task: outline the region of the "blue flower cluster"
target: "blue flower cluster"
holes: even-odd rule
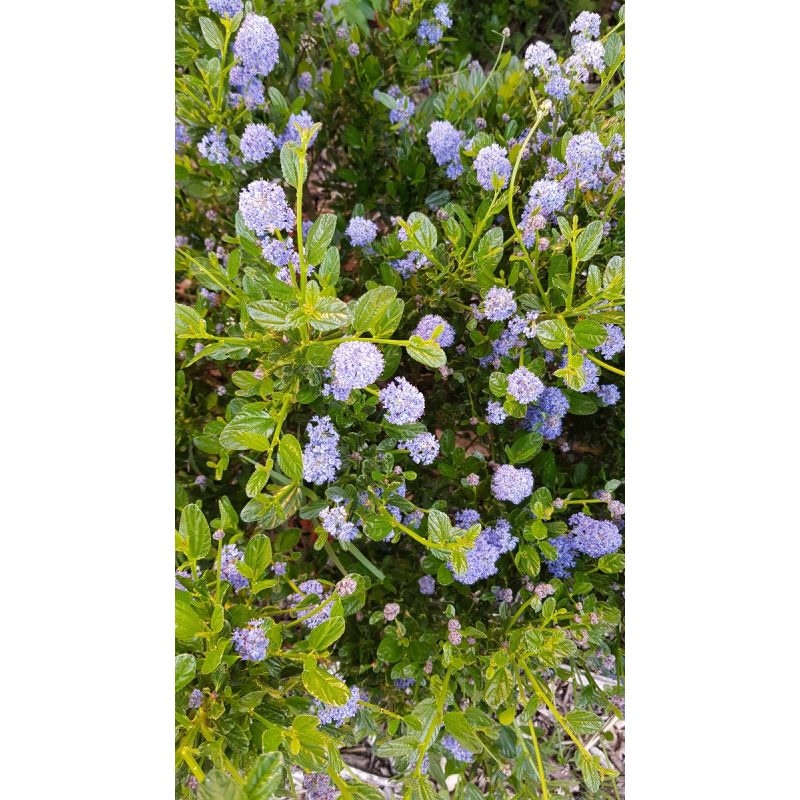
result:
[[[197,709],[201,707],[203,699],[202,691],[198,689],[194,689],[191,693],[188,700],[188,708],[193,709]]]
[[[535,402],[543,392],[545,387],[541,380],[524,366],[518,368],[508,376],[508,393],[518,401],[523,404],[529,404]]]
[[[300,594],[294,594],[289,596],[289,601],[294,604],[299,604],[307,595],[312,594],[318,595],[323,602],[329,598],[330,594],[325,594],[322,584],[319,581],[311,579],[299,584]],[[304,620],[303,624],[311,630],[330,618],[331,612],[331,605],[330,603],[316,613]],[[293,612],[296,619],[300,619],[315,610],[320,608],[320,605],[313,608],[309,607],[296,610]]]
[[[176,116],[175,121],[175,150],[178,151],[180,144],[189,145],[192,141],[188,133],[186,125],[182,123]]]
[[[396,99],[396,107],[390,110],[390,123],[394,126],[399,125],[398,131],[405,129],[412,115],[414,114],[416,107],[413,101],[408,96],[402,96]]]
[[[544,42],[539,41],[528,47],[525,54],[524,64],[526,71],[532,71],[537,77],[549,73],[557,60],[557,56],[554,50]]]
[[[477,181],[486,191],[494,191],[495,177],[500,188],[505,188],[512,170],[510,162],[507,157],[507,149],[494,143],[479,150],[472,167],[477,171]]]
[[[427,136],[427,141],[432,154],[439,166],[448,165],[447,174],[448,178],[455,179],[463,170],[460,160],[460,146],[464,137],[463,131],[458,130],[448,121],[433,121]]]
[[[474,754],[459,744],[453,736],[447,733],[440,741],[441,745],[450,752],[454,759],[467,763],[472,763]]]
[[[310,440],[303,450],[303,479],[318,485],[336,480],[336,472],[341,466],[341,459],[338,451],[339,435],[335,429],[329,416],[321,417],[315,415],[306,427],[306,432]]]
[[[477,581],[492,576],[498,572],[496,563],[501,555],[514,549],[518,542],[518,538],[511,535],[511,526],[506,520],[500,519],[491,527],[486,528],[478,535],[473,548],[466,553],[467,569],[463,575],[456,574],[451,561],[447,561],[447,566],[453,573],[456,580],[467,585],[471,585]],[[455,514],[458,527],[467,528],[476,523],[463,524],[459,520],[459,515]]]
[[[354,717],[358,710],[358,702],[360,698],[360,690],[355,686],[350,686],[350,697],[344,705],[340,706],[333,706],[322,702],[315,698],[313,700],[316,714],[320,720],[320,724],[334,725],[337,728],[344,724],[350,719]]]
[[[330,785],[330,777],[323,773],[307,773],[303,779],[303,787],[306,793],[307,800],[335,800],[339,794],[335,787]]]
[[[413,686],[416,682],[414,678],[398,678],[394,680],[394,687],[400,690],[404,690]]]
[[[493,287],[489,289],[483,302],[483,315],[487,318],[493,321],[499,321],[504,320],[513,315],[517,309],[517,304],[514,298],[514,291],[503,287]]]
[[[503,423],[507,417],[507,415],[501,403],[497,401],[490,400],[487,404],[487,408],[485,418],[487,423],[493,425],[498,425]]]
[[[301,91],[307,91],[311,88],[313,81],[313,77],[311,72],[306,71],[300,74],[298,78],[298,89]]]
[[[360,341],[350,341],[339,344],[332,355],[331,364],[331,370],[333,377],[330,387],[330,391],[336,400],[347,400],[351,390],[364,388],[375,382],[383,371],[385,366],[384,358],[380,351],[373,343]]]
[[[227,139],[227,133],[224,129],[217,131],[213,130],[203,136],[198,145],[198,149],[201,155],[209,160],[211,163],[223,165],[228,163],[230,154],[226,143]]]
[[[262,630],[263,620],[250,620],[246,628],[237,628],[232,632],[231,636],[235,649],[242,659],[257,662],[265,659],[269,641]]]
[[[241,61],[245,69],[251,73],[265,76],[269,74],[278,62],[280,49],[277,33],[267,17],[261,16],[251,12],[244,19],[234,42],[233,49],[235,54]]]
[[[221,553],[220,570],[221,578],[231,583],[235,592],[250,585],[248,579],[241,575],[236,567],[236,562],[243,560],[243,553],[233,544],[229,544],[224,546]]]
[[[623,350],[625,346],[624,336],[620,327],[613,324],[605,324],[604,326],[608,334],[607,339],[599,346],[595,348],[595,352],[600,352],[606,359],[610,359],[615,355]]]
[[[435,590],[436,582],[432,575],[425,575],[418,579],[421,594],[430,596],[434,594]]]
[[[582,513],[576,513],[569,518],[570,532],[548,542],[557,550],[557,559],[547,563],[549,571],[555,576],[561,578],[568,577],[576,564],[576,553],[581,553],[596,558],[616,552],[622,544],[622,537],[617,526],[614,522],[594,519]]]
[[[283,189],[276,183],[263,180],[257,180],[252,182],[245,188],[241,190],[239,201],[239,209],[245,224],[259,235],[263,235],[268,232],[272,234],[277,230],[291,230],[295,224],[294,216],[287,202]]]
[[[248,70],[240,65],[235,65],[229,73],[229,82],[232,90],[229,95],[230,105],[237,106],[244,103],[246,109],[253,110],[265,104],[265,90],[263,81],[258,78],[254,72]]]
[[[502,465],[496,470],[491,483],[492,492],[497,499],[517,503],[523,502],[533,491],[534,480],[531,470],[527,468],[517,468],[512,465]]]
[[[394,382],[389,384],[380,391],[379,396],[386,409],[385,420],[393,424],[402,424],[416,422],[423,415],[425,407],[425,399],[420,391],[403,377],[397,377]]]
[[[552,440],[558,437],[562,430],[562,419],[567,413],[569,406],[569,400],[560,389],[553,387],[546,387],[542,393],[537,404],[529,407],[522,425],[526,430],[533,431],[538,429],[545,439]]]
[[[426,341],[430,338],[437,327],[443,326],[443,329],[436,338],[435,341],[443,348],[451,346],[455,339],[455,331],[453,327],[439,315],[425,315],[419,322],[412,334],[418,336]]]
[[[353,246],[369,246],[375,239],[378,231],[377,226],[374,222],[363,217],[352,217],[345,232]]]
[[[209,9],[221,15],[227,15],[228,17],[232,17],[243,10],[243,4],[242,0],[207,0],[207,4]]]
[[[347,510],[345,506],[335,506],[335,507],[323,509],[319,515],[323,528],[328,534],[341,541],[352,541],[356,536],[358,532],[357,526],[347,520]]]
[[[439,451],[439,444],[435,436],[430,433],[422,433],[413,439],[400,442],[399,448],[404,449],[408,449],[410,457],[415,463],[423,465],[430,465],[438,455]]]
[[[276,144],[276,138],[274,132],[265,124],[253,123],[247,125],[240,140],[240,147],[245,163],[259,163],[266,159],[274,151]]]

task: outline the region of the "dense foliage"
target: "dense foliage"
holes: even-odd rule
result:
[[[348,775],[339,750],[367,739],[375,755],[391,759],[407,798],[544,797],[580,782],[579,797],[611,797],[616,773],[591,750],[607,720],[624,715],[623,541],[624,155],[624,7],[603,17],[584,11],[559,29],[549,3],[491,5],[492,14],[459,17],[459,6],[417,0],[265,3],[261,0],[190,0],[177,5],[176,195],[177,353],[176,579],[176,797],[257,799],[295,795],[289,769],[301,769],[309,798],[379,798],[382,794]],[[571,678],[579,689],[572,710],[559,709],[553,689]],[[548,730],[539,710],[558,724]]]

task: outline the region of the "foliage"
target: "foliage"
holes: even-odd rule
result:
[[[624,714],[623,520],[624,136],[624,7],[606,24],[595,82],[572,80],[567,98],[554,97],[548,82],[583,44],[561,28],[558,65],[540,73],[524,64],[529,32],[553,29],[551,5],[502,3],[471,23],[452,6],[453,25],[435,46],[418,43],[419,22],[434,18],[434,3],[345,0],[337,5],[287,1],[278,7],[254,0],[231,19],[194,0],[177,4],[176,191],[177,233],[176,378],[176,797],[291,797],[289,767],[326,777],[342,798],[378,798],[374,789],[344,778],[340,749],[368,738],[377,756],[393,758],[408,800],[438,797],[447,775],[460,774],[457,797],[544,796],[566,784],[545,778],[544,760],[567,758],[586,798],[604,796],[615,776],[585,746],[608,718]],[[235,85],[236,40],[247,12],[270,17],[280,45],[275,68],[252,79],[265,87],[265,100],[248,109]],[[433,121],[448,121],[461,136],[445,164],[427,138]],[[250,124],[268,125],[278,144],[258,162],[247,157]],[[553,698],[555,682],[577,677],[581,686],[574,709],[562,717]],[[474,64],[470,36],[492,42],[493,60],[485,69]],[[475,167],[491,146],[500,169],[483,180]],[[538,708],[549,709],[559,725],[551,735],[533,724]],[[410,117],[397,116],[397,94],[414,104]],[[515,26],[489,37],[495,19]],[[616,679],[613,691],[594,680],[600,674]],[[253,219],[272,214],[263,235]],[[475,55],[492,56],[475,40]],[[575,746],[561,748],[562,731]]]

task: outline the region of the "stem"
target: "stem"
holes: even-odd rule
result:
[[[436,720],[442,713],[448,685],[450,677],[452,671],[452,667],[448,667],[443,682],[437,701],[437,714],[431,721],[429,728],[418,752],[417,763],[413,775],[419,778],[421,775],[421,765],[433,735],[437,729]]]
[[[587,353],[586,356],[590,360],[599,366],[605,369],[625,377],[625,372],[615,367],[611,366]]]
[[[326,539],[323,546],[326,552],[334,564],[340,571],[345,577],[348,573],[335,553],[328,539]]]
[[[424,538],[409,528],[400,523],[389,513],[384,510],[386,509],[381,509],[380,513],[392,522],[393,526],[398,528],[414,539],[428,548],[432,549],[447,550],[455,550],[460,549],[455,545],[439,544],[433,543],[429,540]]]
[[[348,552],[352,552],[355,557],[368,569],[373,573],[378,580],[382,582],[386,577],[384,573],[368,559],[361,552],[352,542],[348,542]]]
[[[325,601],[318,606],[313,608],[313,609],[303,616],[291,622],[284,624],[284,628],[288,628],[298,624],[315,615],[332,602],[339,596],[334,591]]]
[[[523,604],[514,615],[507,626],[506,631],[506,635],[510,631],[516,621],[523,612],[532,602],[537,595],[532,595]]]
[[[231,32],[228,18],[222,20],[225,30],[225,37],[221,53],[220,70],[220,75],[217,99],[215,105],[215,111],[220,112],[222,105],[222,97],[224,84],[226,75],[224,67]]]
[[[376,711],[384,714],[397,720],[404,721],[404,718],[379,706],[370,703],[362,700],[358,700],[357,703],[362,706]]]
[[[544,772],[543,765],[537,738],[532,720],[529,720],[529,726],[536,756],[538,769],[543,792],[543,800],[548,800],[549,796],[546,784],[546,780]]]
[[[223,540],[221,538],[218,543],[218,551],[216,561],[216,569],[217,573],[216,582],[216,587],[214,597],[215,604],[217,604],[221,593],[220,589],[221,581],[221,553]]]

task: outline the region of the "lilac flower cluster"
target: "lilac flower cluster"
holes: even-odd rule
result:
[[[175,121],[175,150],[178,151],[180,144],[187,145],[191,144],[191,139],[188,133],[186,125],[182,123],[176,116]]]
[[[430,465],[438,455],[439,451],[439,443],[434,435],[430,433],[422,433],[413,439],[400,442],[398,446],[402,449],[408,449],[411,459],[416,463],[422,465]]]
[[[201,155],[209,160],[210,163],[223,165],[228,163],[230,155],[226,142],[227,140],[227,132],[223,129],[218,131],[213,130],[204,135],[198,144],[198,149]]]
[[[407,279],[412,274],[427,263],[425,256],[419,251],[410,251],[404,258],[395,260],[389,263],[393,269],[400,274],[403,279]],[[402,234],[406,232],[401,230]]]
[[[420,391],[403,377],[399,377],[380,391],[379,396],[386,410],[384,419],[393,424],[402,424],[415,422],[420,419],[424,412],[425,406],[425,399]]]
[[[501,403],[497,401],[490,400],[487,404],[485,419],[488,424],[494,425],[498,425],[503,423],[507,417],[507,415]]]
[[[202,691],[198,689],[194,689],[191,693],[188,699],[188,705],[187,703],[189,709],[197,709],[201,707],[203,699]]]
[[[494,143],[479,150],[472,167],[477,171],[477,181],[486,191],[494,191],[494,180],[496,177],[500,188],[504,188],[507,184],[512,169],[511,164],[507,157],[507,150]]]
[[[463,131],[457,130],[449,121],[433,121],[427,136],[427,141],[432,154],[439,166],[448,165],[447,174],[448,178],[455,179],[463,170],[460,160],[460,153],[459,149],[464,137]]]
[[[226,15],[231,18],[243,10],[243,4],[242,0],[207,0],[208,8],[222,16]]]
[[[449,15],[449,8],[446,2],[439,2],[434,9],[434,17],[441,26],[446,29],[452,26],[453,22]]]
[[[595,351],[601,353],[606,359],[610,359],[615,355],[623,350],[625,346],[624,336],[620,327],[613,324],[605,324],[604,326],[608,334],[607,339],[599,346],[595,348]]]
[[[345,506],[335,506],[335,507],[323,509],[319,515],[323,528],[328,534],[341,541],[352,541],[356,536],[358,532],[357,526],[347,520],[347,510]]]
[[[619,389],[615,386],[611,384],[599,386],[596,391],[597,396],[605,405],[614,406],[619,400],[621,396]]]
[[[547,387],[543,391],[536,405],[529,407],[522,425],[526,430],[533,431],[538,429],[545,439],[552,440],[558,437],[562,430],[562,419],[567,413],[569,406],[569,400],[560,389],[553,387]]]
[[[291,263],[295,264],[295,269],[299,270],[300,262],[298,253],[293,248],[291,239],[283,241],[276,238],[266,237],[261,241],[262,251],[262,255],[267,262],[277,267],[286,267]]]
[[[480,515],[475,509],[466,509],[455,512],[455,521],[457,526],[462,529],[466,530],[480,522]]]
[[[307,628],[312,629],[329,619],[331,614],[331,604],[327,604],[322,609],[319,605],[313,608],[309,607],[296,610],[293,612],[296,619],[300,619],[313,611],[320,609],[314,614],[305,619],[303,623]],[[294,594],[289,596],[289,601],[294,604],[299,604],[307,595],[312,594],[318,595],[323,603],[330,597],[330,594],[325,594],[323,586],[319,581],[312,579],[299,584],[300,594]]]
[[[453,736],[447,733],[440,741],[441,745],[450,752],[454,759],[467,763],[472,763],[474,754],[459,744]]]
[[[335,787],[330,785],[330,777],[322,773],[309,773],[304,776],[303,781],[303,787],[306,792],[307,800],[335,800],[339,795]]]
[[[571,138],[567,144],[565,157],[567,167],[569,171],[568,178],[573,185],[577,179],[581,185],[590,188],[599,188],[602,184],[599,174],[603,169],[605,162],[605,151],[597,134],[592,131],[586,131]]]
[[[390,123],[394,126],[400,126],[396,129],[399,131],[405,129],[412,115],[414,114],[416,107],[413,101],[408,96],[403,96],[396,99],[396,108],[390,110]]]
[[[352,217],[345,232],[353,246],[369,246],[375,239],[378,231],[377,226],[374,222],[363,217]]]
[[[380,351],[373,343],[360,341],[350,341],[339,344],[332,355],[331,364],[331,371],[333,375],[333,379],[330,385],[330,391],[335,399],[343,401],[347,399],[352,389],[364,388],[375,382],[383,371],[385,366],[384,358]]]
[[[313,700],[316,714],[323,725],[333,725],[337,728],[344,724],[350,719],[354,717],[358,710],[358,702],[360,698],[360,690],[355,686],[350,686],[350,697],[344,705],[340,706],[333,706],[322,702],[315,698]]]
[[[267,17],[250,13],[244,19],[234,42],[233,49],[235,54],[241,61],[245,69],[254,74],[267,76],[278,62],[280,48],[277,33]]]
[[[300,74],[298,78],[298,89],[301,91],[307,91],[311,88],[313,81],[313,77],[311,72],[306,71]]]
[[[557,60],[557,56],[554,50],[544,42],[539,41],[528,47],[525,54],[524,66],[527,71],[532,71],[538,77],[544,74],[548,74]]]
[[[416,682],[414,678],[398,678],[394,680],[394,687],[400,690],[405,690],[413,686]]]
[[[259,235],[263,235],[268,231],[271,235],[276,230],[291,230],[295,224],[294,216],[287,202],[283,189],[276,183],[263,180],[257,180],[252,182],[245,188],[241,190],[239,201],[239,208],[246,226],[253,230]]]
[[[518,368],[508,376],[508,393],[515,399],[522,404],[528,404],[533,403],[540,397],[544,390],[544,385],[540,379],[524,366]]]
[[[600,34],[600,29],[601,19],[599,14],[587,11],[583,11],[578,16],[570,25],[570,32],[581,34],[586,37],[597,38]]]
[[[248,579],[241,575],[236,567],[236,563],[244,558],[243,553],[233,544],[229,544],[224,546],[221,553],[220,570],[221,578],[230,582],[235,592],[250,585]]]
[[[277,140],[277,147],[282,148],[285,143],[291,141],[300,146],[301,140],[299,129],[311,129],[315,123],[307,111],[302,111],[297,114],[291,114],[283,133]],[[315,131],[309,141],[309,146],[313,145],[318,135],[319,131]]]
[[[517,309],[517,304],[514,298],[514,291],[503,287],[493,287],[489,289],[483,302],[483,315],[487,318],[493,321],[497,321],[504,320],[513,315]]]
[[[309,440],[303,451],[303,479],[318,485],[336,480],[336,472],[341,466],[341,460],[338,450],[339,434],[335,429],[329,416],[321,417],[315,415],[307,425],[306,430]]]
[[[236,628],[231,635],[235,649],[242,659],[257,662],[265,658],[269,642],[262,628],[264,620],[250,620],[246,628]]]
[[[501,465],[496,471],[491,482],[492,492],[497,499],[516,503],[520,503],[532,494],[534,482],[531,470],[527,468],[517,468],[511,465]]]
[[[263,81],[259,79],[255,73],[240,65],[235,65],[229,73],[229,82],[232,90],[229,95],[229,101],[231,105],[236,106],[243,102],[247,110],[254,110],[265,103],[265,91]]]
[[[436,582],[432,575],[425,575],[418,579],[421,594],[430,596],[434,594],[435,590]]]
[[[427,341],[431,336],[437,327],[443,326],[442,332],[436,337],[435,341],[443,348],[451,346],[455,339],[455,331],[453,327],[439,315],[425,315],[419,322],[412,334],[418,336]]]
[[[578,513],[570,516],[569,523],[574,539],[574,545],[575,549],[589,556],[597,558],[617,551],[622,544],[622,537],[617,527],[612,521],[596,520],[582,513]]]
[[[274,151],[276,144],[276,138],[274,133],[267,125],[254,123],[246,126],[240,141],[240,147],[245,163],[259,163],[264,160]]]
[[[518,538],[511,535],[511,526],[506,520],[500,519],[491,527],[486,528],[478,535],[473,548],[466,553],[467,569],[463,575],[456,575],[452,562],[448,561],[447,566],[453,573],[457,581],[470,586],[477,581],[491,576],[497,573],[496,562],[503,553],[513,550],[518,542]],[[470,526],[459,522],[456,514],[456,519],[459,527],[466,528]]]

